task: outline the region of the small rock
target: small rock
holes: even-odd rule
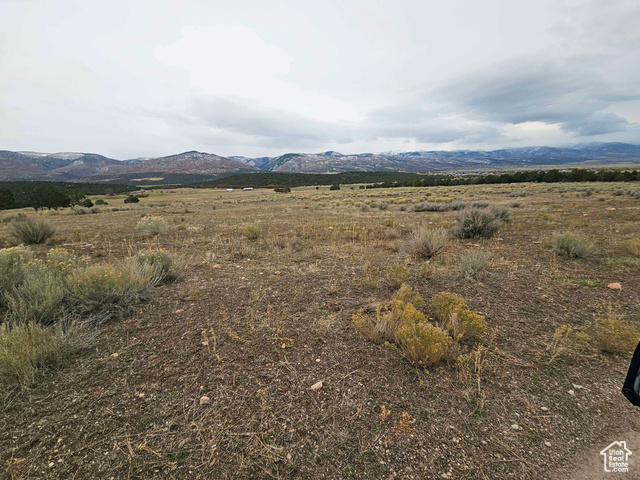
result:
[[[290,453],[289,452],[286,456],[287,460],[291,461],[292,459],[292,457]]]
[[[549,409],[548,407],[547,407],[541,407],[541,410],[545,412],[550,410]]]
[[[274,275],[279,275],[282,273],[280,271],[276,271],[275,270]]]
[[[567,393],[572,396],[575,396],[575,394],[574,390],[568,390],[568,392]]]
[[[605,210],[610,211],[616,210],[615,209],[615,207],[608,207],[606,208],[605,209]]]
[[[572,385],[574,388],[575,389],[582,389],[585,388],[581,385],[576,384],[572,384]]]
[[[511,427],[512,430],[516,430],[517,431],[522,429],[522,427],[521,427],[517,424],[512,424]]]
[[[621,284],[617,282],[612,283],[608,284],[608,288],[614,290],[621,290]]]
[[[222,265],[220,264],[215,264],[211,267],[214,269],[221,269],[222,267]]]
[[[314,384],[309,388],[312,390],[317,390],[323,387],[323,383],[324,382],[320,381]]]
[[[543,443],[546,445],[544,446],[550,447],[553,445],[549,442],[547,441]]]
[[[119,353],[115,352],[117,353],[113,353],[109,356],[112,358],[117,358],[119,355]]]
[[[180,313],[184,312],[184,309],[179,309],[174,312],[176,313]]]
[[[210,398],[207,396],[202,396],[199,401],[200,405],[205,405],[210,404]]]

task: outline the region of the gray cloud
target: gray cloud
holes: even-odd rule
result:
[[[348,143],[354,140],[352,127],[342,127],[333,123],[320,121],[306,116],[279,109],[265,107],[241,98],[206,96],[200,96],[193,98],[189,111],[193,121],[212,128],[229,131],[249,137],[252,142],[260,142],[270,146],[298,146],[303,147],[318,144],[324,142]]]
[[[560,125],[564,130],[582,136],[591,136],[623,131],[629,123],[625,118],[607,111],[618,103],[640,99],[640,92],[635,85],[619,85],[608,79],[594,68],[584,68],[582,58],[563,62],[551,63],[517,62],[460,79],[427,94],[428,98],[437,98],[446,103],[449,108],[462,112],[467,111],[472,116],[498,122],[517,124],[528,122],[541,122]]]

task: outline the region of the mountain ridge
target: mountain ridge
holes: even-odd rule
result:
[[[124,160],[117,160],[93,153],[74,152],[43,153],[28,151],[12,152],[0,149],[0,180],[23,180],[102,181],[113,180],[120,176],[153,173],[222,176],[237,173],[265,171],[287,173],[330,173],[354,171],[393,171],[422,172],[493,167],[540,167],[546,165],[585,164],[640,163],[640,145],[616,142],[572,145],[568,147],[532,146],[490,150],[419,151],[346,154],[331,150],[319,153],[290,152],[276,157],[264,157],[224,156],[193,150],[162,157],[146,157]]]

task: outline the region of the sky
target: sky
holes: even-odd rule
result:
[[[364,1],[290,0],[165,0],[0,0],[0,150],[53,152],[70,151],[93,152],[119,159],[168,155],[190,150],[252,157],[333,150],[345,153],[428,150],[491,149],[536,145],[568,145],[591,142],[616,141],[640,143],[640,3],[636,0],[368,0]]]

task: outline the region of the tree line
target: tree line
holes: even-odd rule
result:
[[[88,204],[89,200],[86,195],[123,193],[131,190],[131,186],[123,185],[114,185],[83,183],[51,182],[0,182],[0,210],[30,207],[37,211],[41,209],[54,209]]]
[[[426,175],[417,180],[383,182],[367,185],[366,188],[381,188],[408,187],[449,186],[483,184],[494,184],[523,183],[527,182],[536,183],[587,182],[629,182],[640,181],[640,173],[636,170],[631,171],[625,170],[592,170],[575,168],[568,170],[553,169],[549,170],[532,170],[469,176],[443,175]]]

